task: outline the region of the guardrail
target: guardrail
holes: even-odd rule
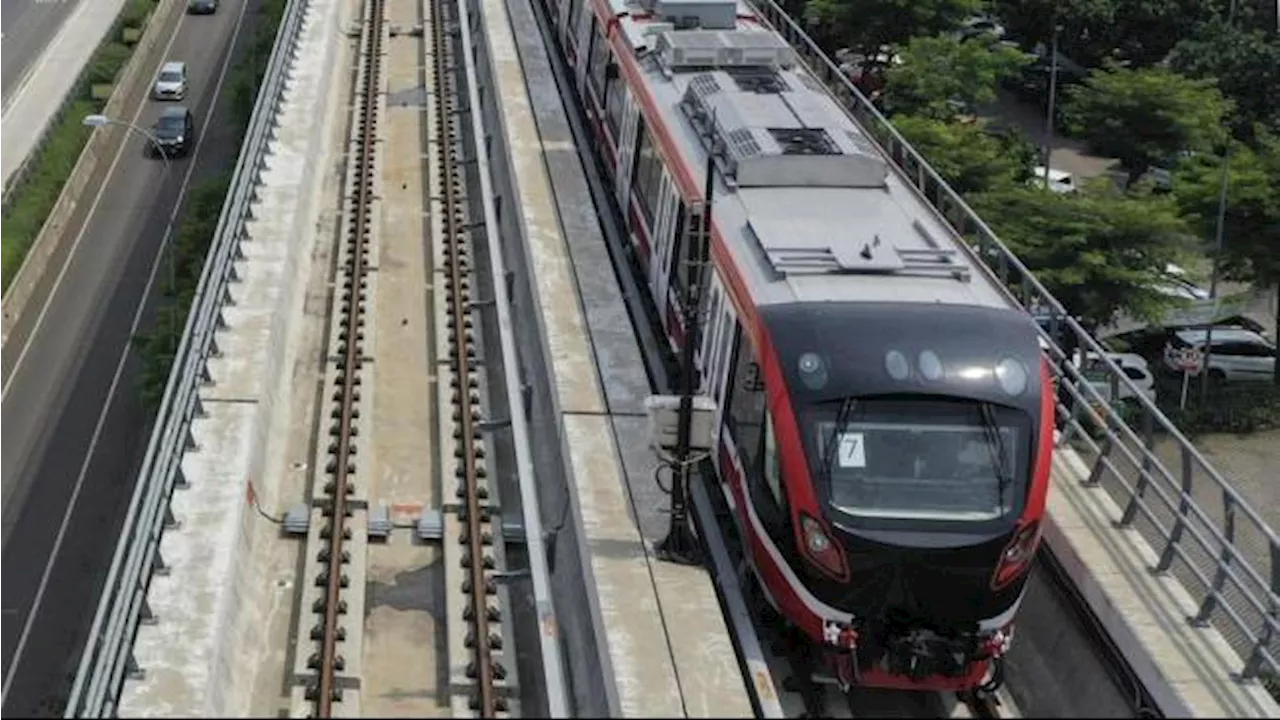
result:
[[[234,278],[234,265],[278,109],[308,0],[288,0],[256,101],[227,196],[186,323],[122,531],[64,714],[68,717],[114,717],[125,674],[139,671],[131,649],[138,625],[148,614],[145,594],[158,559],[159,542],[169,514],[169,501],[174,488],[183,485],[181,462],[185,451],[192,446],[191,423],[201,412],[198,389],[206,375],[206,360],[217,352],[214,342],[229,284]]]
[[[1213,624],[1240,656],[1239,680],[1280,676],[1280,544],[1275,532],[1105,353],[1104,349],[1063,307],[975,213],[774,0],[750,0],[759,15],[788,41],[799,59],[841,102],[860,126],[896,162],[902,176],[958,235],[965,238],[984,272],[1007,289],[1009,296],[1030,312],[1048,318],[1049,332],[1042,332],[1060,391],[1056,407],[1062,432],[1057,446],[1074,450],[1091,470],[1085,484],[1102,486],[1124,511],[1116,526],[1136,528],[1160,557],[1152,572],[1173,574],[1200,606],[1188,621],[1196,625]],[[1094,353],[1107,372],[1112,398],[1122,386],[1130,391],[1137,422],[1126,421],[1118,409],[1109,405],[1064,349],[1062,341],[1084,353]]]

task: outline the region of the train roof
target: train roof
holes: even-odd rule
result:
[[[716,148],[717,179],[712,214],[757,304],[834,301],[891,301],[1011,307],[1004,295],[973,263],[963,243],[882,154],[879,149],[811,74],[798,64],[785,40],[756,20],[750,4],[733,0],[602,0],[616,16],[624,43],[631,47],[669,135],[681,151],[690,175],[702,186],[709,144]],[[680,17],[700,26],[680,30],[665,18]]]

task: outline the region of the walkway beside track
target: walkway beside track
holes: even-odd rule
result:
[[[495,146],[505,148],[512,182],[521,195],[517,222],[523,229],[526,277],[516,279],[532,286],[536,322],[549,362],[547,372],[569,478],[569,497],[555,503],[543,501],[543,509],[557,515],[567,499],[580,523],[581,545],[589,561],[583,569],[600,644],[599,664],[605,668],[607,707],[578,707],[579,715],[604,714],[613,717],[750,717],[752,706],[710,576],[705,569],[660,562],[652,547],[666,532],[666,499],[653,480],[657,459],[650,447],[644,404],[649,385],[623,297],[616,280],[552,70],[527,1],[482,0],[485,37],[503,116]],[[562,626],[579,609],[558,607]],[[550,528],[559,517],[545,519]]]

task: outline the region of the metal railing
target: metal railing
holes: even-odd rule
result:
[[[186,485],[180,469],[184,452],[193,446],[191,421],[202,413],[198,389],[207,376],[206,361],[217,354],[214,335],[223,324],[221,312],[228,295],[228,284],[235,279],[235,262],[278,111],[308,0],[288,0],[221,213],[168,381],[139,476],[64,714],[68,717],[114,717],[126,673],[138,673],[132,647],[138,624],[151,616],[145,600],[153,570],[159,566],[159,542],[165,526],[172,517],[168,506],[174,488]]]
[[[1049,322],[1048,333],[1041,330],[1060,390],[1056,407],[1061,432],[1058,451],[1074,450],[1089,472],[1083,484],[1102,487],[1123,510],[1116,527],[1136,529],[1160,556],[1152,571],[1173,574],[1198,603],[1198,612],[1187,620],[1196,625],[1213,624],[1240,656],[1238,679],[1280,675],[1280,541],[1272,528],[1137,387],[1105,353],[1104,349],[1062,306],[993,232],[774,0],[750,0],[757,13],[789,43],[798,58],[825,85],[861,127],[897,165],[899,177],[909,182],[958,236],[965,238],[978,267],[1007,291],[1010,298]],[[1093,353],[1107,372],[1111,398],[1124,386],[1135,401],[1128,420],[1109,404],[1063,348],[1060,338],[1083,353]]]

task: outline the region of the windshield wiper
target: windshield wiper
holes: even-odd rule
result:
[[[831,477],[831,469],[832,463],[839,452],[840,436],[844,431],[849,418],[857,404],[857,398],[849,397],[843,400],[837,414],[833,428],[827,444],[821,476],[822,482],[829,482]]]
[[[1006,489],[1011,480],[1005,463],[1006,455],[1002,432],[1001,432],[991,403],[980,401],[979,406],[984,432],[988,442],[988,449],[992,454],[993,468],[997,474],[998,490],[997,502],[1002,510],[1004,506],[1004,498]]]

